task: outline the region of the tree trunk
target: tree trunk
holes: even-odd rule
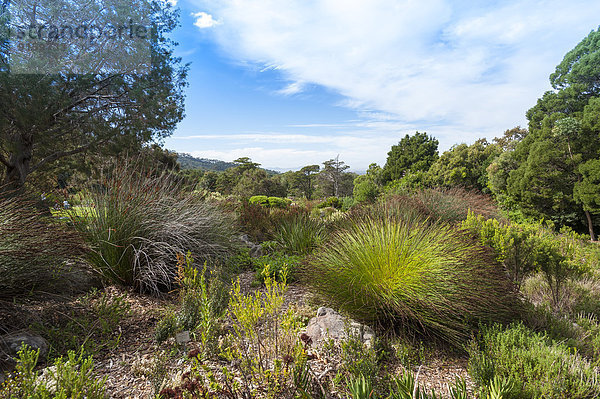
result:
[[[17,146],[17,150],[10,157],[8,161],[9,166],[6,167],[4,180],[0,186],[0,191],[7,191],[18,190],[23,187],[30,172],[33,146],[31,140],[26,137],[20,137],[24,140],[20,141]]]
[[[597,241],[597,238],[594,231],[593,227],[593,223],[592,218],[590,213],[586,209],[585,214],[587,219],[590,236],[592,241]]]

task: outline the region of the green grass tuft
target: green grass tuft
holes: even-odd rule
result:
[[[424,222],[405,222],[395,218],[383,219],[363,216],[347,224],[347,228],[336,234],[312,259],[305,273],[306,280],[333,305],[349,313],[352,317],[371,324],[394,325],[419,333],[432,334],[459,347],[468,338],[475,326],[482,321],[506,321],[512,318],[518,305],[513,289],[500,265],[495,262],[483,248],[449,226]]]

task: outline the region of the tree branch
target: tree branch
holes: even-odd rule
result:
[[[94,145],[101,144],[107,140],[103,139],[104,140],[93,141],[85,145],[81,146],[69,151],[62,151],[56,152],[48,156],[43,159],[30,169],[30,173],[31,173],[48,163],[57,160],[57,159],[83,152]]]

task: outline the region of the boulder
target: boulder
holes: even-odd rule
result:
[[[374,331],[369,327],[352,320],[345,318],[331,308],[321,307],[317,311],[317,315],[310,320],[306,329],[304,341],[309,342],[314,346],[318,346],[328,339],[339,340],[348,338],[348,333],[361,339],[366,346],[370,347],[375,336]]]
[[[18,357],[18,352],[24,344],[35,350],[39,350],[39,358],[42,359],[47,355],[49,346],[48,342],[42,337],[29,331],[18,332],[0,336],[0,349],[9,356],[14,358]]]

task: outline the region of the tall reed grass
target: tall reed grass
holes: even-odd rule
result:
[[[98,185],[90,189],[90,198],[92,206],[81,215],[73,214],[73,222],[92,248],[91,262],[102,275],[111,281],[134,287],[140,291],[156,293],[163,289],[170,289],[177,271],[176,266],[177,255],[191,252],[201,263],[215,261],[228,255],[235,246],[233,221],[215,205],[181,189],[179,181],[167,173],[157,174],[143,169],[134,161],[126,161],[115,165],[104,173]]]
[[[63,273],[72,268],[79,268],[72,261],[81,260],[86,250],[84,243],[76,233],[55,222],[39,213],[32,202],[22,196],[0,196],[0,298],[11,298],[15,296],[22,295],[37,289],[56,292],[60,291],[77,282],[63,281]]]

